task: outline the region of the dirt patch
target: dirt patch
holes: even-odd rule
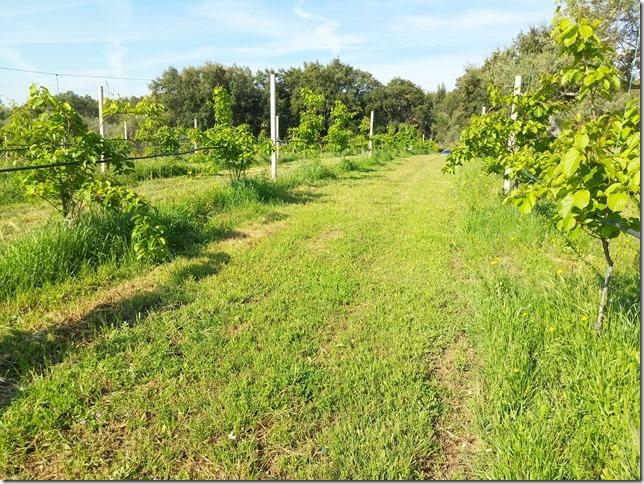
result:
[[[328,244],[333,241],[342,237],[343,233],[341,230],[336,229],[332,229],[321,232],[311,243],[312,248],[319,250],[323,250],[326,249]]]
[[[441,399],[445,410],[436,425],[436,434],[439,445],[439,452],[427,465],[425,471],[430,478],[441,480],[458,480],[471,478],[471,464],[482,447],[480,440],[473,432],[474,419],[470,405],[478,391],[470,372],[475,361],[475,354],[464,333],[461,334],[439,354],[434,356],[431,361],[432,370],[436,381],[440,388]]]
[[[255,244],[260,240],[275,233],[284,226],[286,221],[283,218],[266,222],[260,221],[254,222],[236,230],[235,235],[224,240],[218,243],[219,249],[237,249],[243,247],[251,246]]]

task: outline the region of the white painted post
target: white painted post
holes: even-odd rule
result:
[[[280,140],[279,119],[279,115],[276,115],[275,119],[276,127],[276,155],[279,162],[279,154]]]
[[[269,81],[270,87],[270,133],[272,145],[271,158],[271,176],[273,180],[277,180],[277,165],[276,136],[276,107],[275,84],[275,73],[270,73]]]
[[[104,97],[103,88],[102,84],[98,89],[98,103],[99,125],[99,133],[102,139],[104,137],[104,128],[103,109]],[[105,173],[107,165],[104,161],[103,153],[101,153],[101,158],[100,169],[101,173]]]
[[[124,140],[128,141],[128,139],[127,122],[128,121],[124,121]]]
[[[486,114],[486,106],[482,106],[482,109],[481,114],[484,115]]]
[[[374,112],[375,111],[371,110],[370,115],[370,127],[369,131],[368,150],[368,156],[371,157],[372,155],[372,139],[373,135],[374,119]]]
[[[199,129],[198,128],[197,118],[193,118],[193,125],[195,130]],[[197,145],[196,140],[193,144],[193,149],[197,150]]]
[[[506,169],[504,174],[503,189],[503,194],[508,195],[514,187],[514,180],[510,178],[510,169]],[[520,95],[521,93],[522,76],[520,75],[515,76],[514,91],[514,95]],[[508,141],[508,145],[510,150],[512,151],[514,147],[515,141],[514,135],[511,135]],[[511,119],[516,120],[518,115],[516,114],[514,103],[511,108]]]

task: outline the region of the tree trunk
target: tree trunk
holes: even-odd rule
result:
[[[63,215],[65,224],[68,228],[72,227],[74,223],[73,218],[73,211],[71,206],[71,202],[70,198],[66,192],[62,191],[60,192],[61,200],[62,213]]]
[[[603,285],[602,286],[597,320],[595,324],[595,330],[599,331],[602,327],[605,316],[604,314],[605,308],[608,298],[609,287],[612,276],[613,268],[614,264],[609,251],[609,239],[601,239],[604,254],[607,264],[607,268]]]

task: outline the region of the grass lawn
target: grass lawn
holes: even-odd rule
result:
[[[624,238],[615,249],[615,286],[604,333],[591,331],[603,263],[599,247],[586,238],[569,244],[541,215],[521,216],[499,202],[499,180],[470,169],[457,177],[440,174],[444,156],[426,155],[396,159],[383,166],[361,162],[324,180],[290,186],[280,197],[254,199],[219,209],[204,219],[201,234],[166,263],[153,266],[127,259],[109,259],[66,279],[36,288],[21,288],[0,304],[0,477],[30,479],[198,479],[221,478],[352,479],[477,478],[548,479],[639,478],[639,256],[637,244]],[[167,197],[172,179],[142,181],[141,191],[165,206],[184,202],[186,212],[207,194],[188,180]]]

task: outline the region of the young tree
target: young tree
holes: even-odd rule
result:
[[[233,181],[238,181],[245,177],[246,171],[258,155],[269,151],[269,144],[258,142],[251,132],[248,126],[244,124],[236,126],[232,126],[232,98],[224,87],[218,86],[213,89],[213,103],[216,121],[215,126],[204,131],[196,133],[201,146],[212,149],[212,158],[218,166],[221,166],[228,170]]]
[[[302,88],[300,92],[304,108],[300,116],[300,124],[296,127],[290,129],[289,141],[297,148],[302,149],[306,158],[307,152],[319,149],[319,144],[322,130],[324,126],[324,119],[321,113],[324,105],[324,96],[316,93],[307,88]]]
[[[133,235],[134,247],[137,257],[157,257],[165,254],[165,240],[163,236],[163,228],[153,223],[152,208],[132,191],[98,172],[96,164],[103,158],[116,174],[123,173],[132,168],[122,145],[110,143],[85,127],[79,114],[68,104],[51,95],[47,89],[33,85],[30,89],[30,95],[25,105],[14,109],[2,132],[7,138],[9,145],[26,148],[15,152],[14,164],[25,166],[45,166],[23,171],[21,182],[28,194],[45,200],[61,214],[69,229],[75,226],[83,209],[89,205],[97,205],[129,214],[134,224]]]
[[[182,138],[186,135],[187,129],[170,126],[166,109],[164,105],[155,101],[151,97],[146,97],[135,104],[123,99],[111,100],[105,100],[103,112],[105,118],[129,116],[134,116],[137,120],[137,126],[133,140],[141,143],[145,147],[144,152],[148,154],[171,154],[180,150]]]
[[[329,128],[328,133],[325,139],[328,147],[334,152],[338,153],[342,156],[349,147],[351,138],[353,133],[350,127],[353,118],[355,117],[356,113],[350,111],[345,104],[340,101],[336,101],[331,111],[331,124]]]
[[[527,95],[499,97],[493,104],[491,113],[484,116],[474,117],[462,134],[460,142],[448,159],[446,170],[451,171],[465,160],[482,157],[491,171],[502,172],[509,168],[511,175],[522,178],[524,182],[511,192],[506,200],[516,204],[523,213],[529,213],[539,200],[556,206],[554,221],[559,229],[573,237],[584,231],[601,242],[607,266],[595,328],[601,329],[613,267],[608,242],[620,235],[620,231],[639,231],[640,177],[640,115],[637,100],[631,100],[623,111],[604,110],[607,105],[601,101],[614,98],[620,87],[619,72],[611,62],[611,51],[594,32],[600,22],[562,18],[557,23],[553,35],[563,54],[571,57],[573,64],[554,75],[543,76],[540,89]],[[517,112],[517,120],[512,120],[507,114],[512,104]],[[556,119],[560,126],[553,126]],[[512,137],[514,144],[507,143]]]

